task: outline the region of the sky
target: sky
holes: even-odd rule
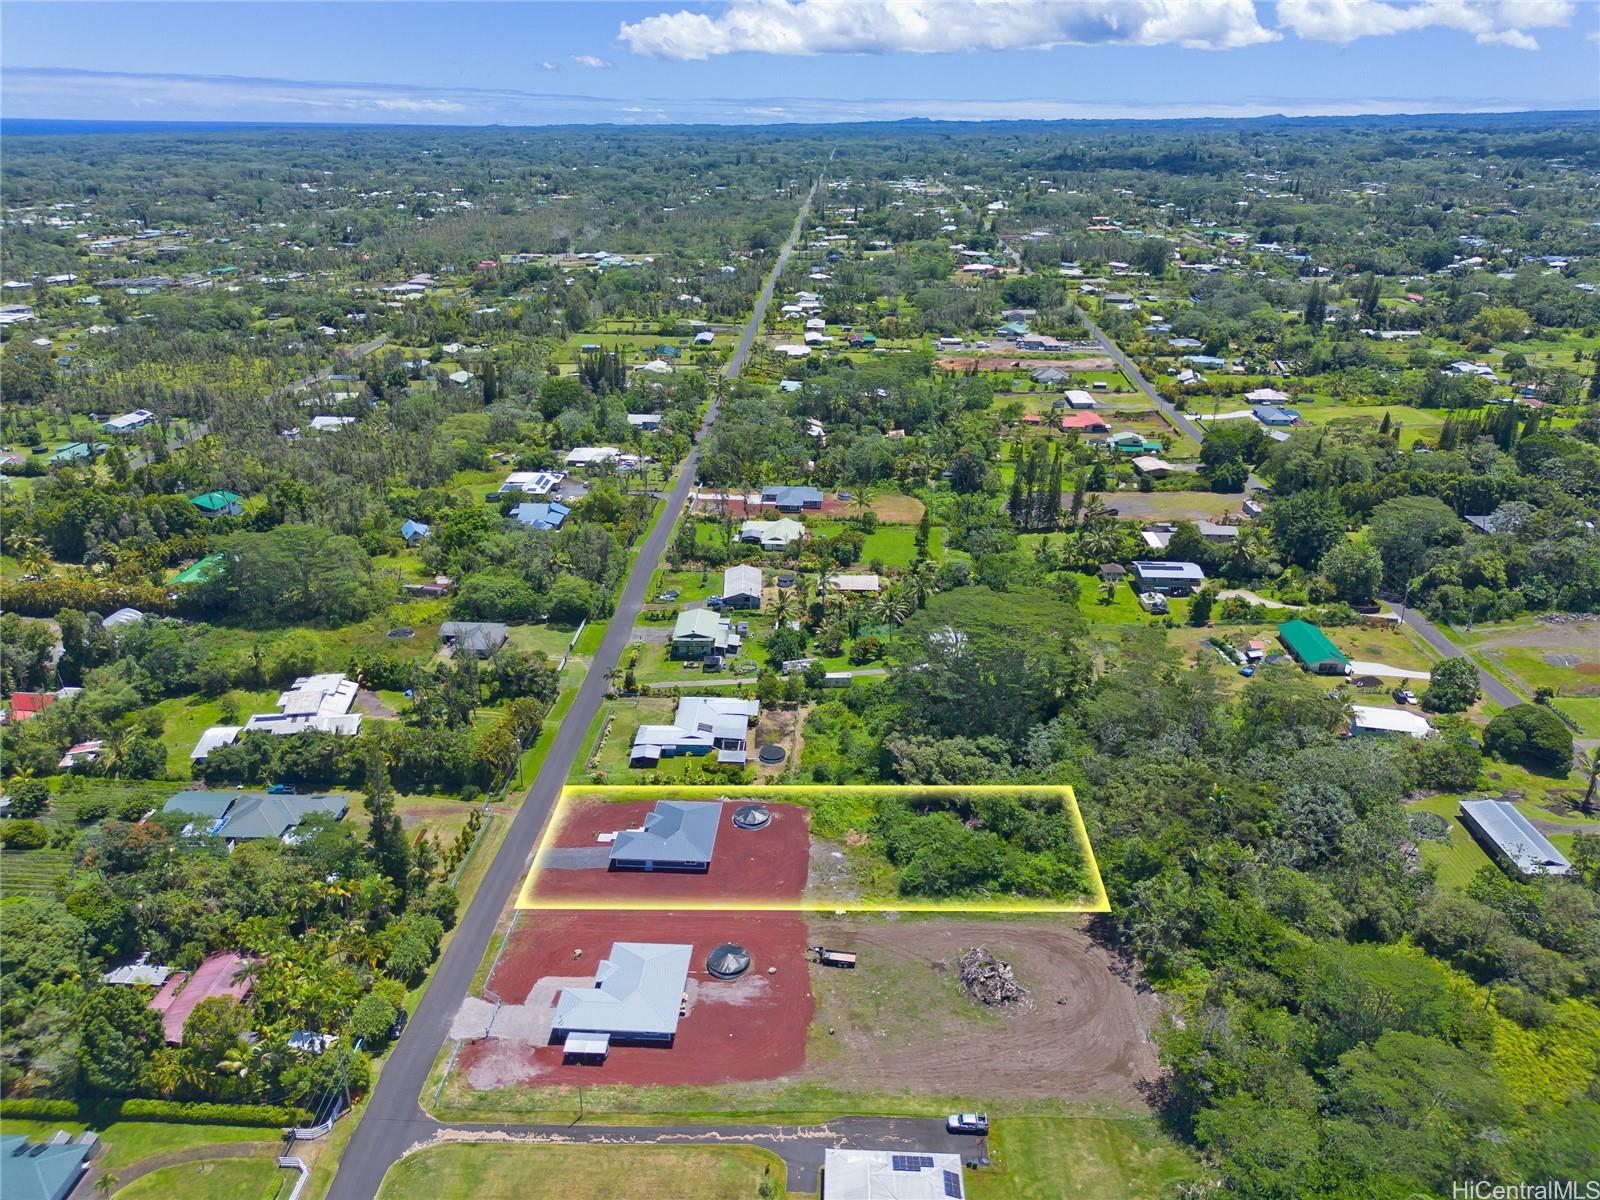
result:
[[[1357,114],[1600,108],[1600,0],[727,0],[720,2],[457,3],[285,0],[271,3],[8,1],[0,5],[0,113],[12,118],[434,124],[775,123],[925,118],[958,120]]]

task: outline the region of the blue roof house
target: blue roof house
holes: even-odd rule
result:
[[[401,536],[409,547],[417,542],[430,536],[430,527],[426,524],[417,521],[413,519],[407,519],[402,525],[400,531]]]
[[[550,531],[559,529],[571,510],[569,506],[555,501],[548,502],[524,502],[511,510],[510,515],[520,523],[538,531]]]

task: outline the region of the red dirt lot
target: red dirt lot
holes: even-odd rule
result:
[[[562,1048],[519,1038],[492,1037],[463,1044],[458,1061],[467,1081],[479,1090],[512,1085],[553,1086],[581,1084],[694,1085],[777,1078],[803,1069],[807,1031],[814,1009],[805,954],[807,924],[801,915],[724,912],[568,912],[532,911],[525,914],[508,941],[488,985],[508,1005],[523,1004],[541,978],[591,975],[616,940],[686,944],[694,946],[687,991],[690,1000],[672,1047],[615,1046],[602,1066],[563,1065]],[[751,952],[752,968],[736,981],[716,980],[705,971],[705,958],[716,945],[732,941]],[[547,985],[540,998],[553,1013],[555,995]]]
[[[809,866],[809,811],[801,806],[768,804],[773,819],[766,828],[752,831],[738,829],[731,823],[736,804],[725,802],[710,869],[704,874],[663,872],[611,871],[604,866],[556,869],[542,866],[537,869],[528,892],[529,900],[574,900],[610,904],[632,900],[647,905],[685,901],[726,903],[796,901],[802,897]],[[639,827],[654,805],[647,802],[616,803],[574,799],[547,840],[546,846],[609,849],[596,841],[596,833]]]

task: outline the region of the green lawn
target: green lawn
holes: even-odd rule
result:
[[[1412,811],[1429,812],[1445,817],[1450,823],[1449,842],[1424,841],[1420,843],[1423,863],[1437,866],[1439,886],[1450,889],[1463,889],[1480,868],[1491,863],[1491,859],[1479,846],[1458,817],[1460,796],[1435,796],[1407,805]]]
[[[208,727],[230,723],[224,720],[218,700],[197,696],[165,699],[151,706],[161,716],[164,723],[162,742],[167,751],[167,774],[169,778],[186,779],[191,775],[191,754],[202,732]],[[240,724],[251,714],[272,711],[279,693],[278,689],[238,692],[239,702],[237,720],[231,723]]]
[[[1392,423],[1401,425],[1401,445],[1406,448],[1420,440],[1432,445],[1437,439],[1437,433],[1444,421],[1442,411],[1419,409],[1404,405],[1353,405],[1316,401],[1294,406],[1306,420],[1318,426],[1340,423],[1352,428],[1377,430],[1387,414]]]
[[[292,1186],[292,1174],[277,1166],[273,1157],[213,1160],[178,1165],[161,1169],[144,1176],[114,1193],[118,1200],[167,1200],[171,1197],[191,1195],[211,1200],[275,1200]]]
[[[1176,1183],[1198,1180],[1202,1169],[1192,1154],[1161,1131],[1155,1121],[1146,1118],[1110,1119],[1087,1117],[1010,1117],[996,1120],[988,1143],[993,1166],[966,1174],[970,1200],[1058,1200],[1065,1197],[1083,1197],[1095,1200],[1141,1200],[1166,1195]]]
[[[5,1133],[47,1139],[60,1129],[76,1135],[87,1128],[94,1128],[101,1138],[102,1150],[95,1160],[97,1166],[113,1170],[133,1164],[155,1155],[202,1145],[229,1143],[275,1143],[279,1134],[272,1128],[218,1125],[164,1124],[159,1122],[121,1121],[102,1126],[90,1126],[81,1121],[60,1121],[6,1118],[2,1119]]]
[[[880,525],[871,532],[865,535],[859,562],[845,571],[865,569],[875,562],[889,568],[908,568],[915,559],[915,527],[904,525]],[[840,522],[813,522],[807,527],[814,538],[830,537],[852,527]],[[941,527],[934,527],[930,530],[929,556],[935,560],[942,558],[943,543]]]
[[[776,1154],[753,1147],[688,1147],[513,1145],[445,1145],[423,1150],[392,1166],[379,1193],[381,1200],[611,1200],[619,1196],[648,1196],[656,1200],[750,1200],[757,1195],[767,1174],[775,1177],[781,1190],[785,1169]]]
[[[1589,738],[1600,738],[1600,697],[1588,697],[1572,698],[1558,697],[1552,701],[1552,706],[1575,722],[1581,729],[1579,736]]]

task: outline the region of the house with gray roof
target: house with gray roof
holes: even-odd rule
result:
[[[491,622],[448,621],[440,626],[440,637],[444,644],[452,648],[458,653],[471,653],[480,659],[490,657],[508,641],[508,627],[503,623]]]
[[[593,988],[565,988],[559,993],[551,1033],[551,1043],[581,1042],[581,1053],[603,1055],[609,1041],[669,1046],[673,1043],[683,1006],[692,951],[692,945],[616,942],[598,967]]]
[[[694,696],[679,699],[672,724],[644,724],[637,729],[630,755],[630,767],[652,769],[664,758],[715,753],[720,763],[743,764],[748,761],[749,723],[759,716],[759,701],[729,696]]]
[[[724,655],[736,652],[742,644],[742,638],[732,628],[732,622],[709,609],[691,609],[680,613],[675,622],[671,640],[670,657],[676,660],[700,660],[714,654]]]
[[[764,488],[761,499],[762,506],[774,506],[781,512],[797,513],[806,510],[818,510],[822,509],[823,493],[818,489],[808,485],[784,485]]]
[[[661,800],[644,818],[641,829],[618,831],[610,853],[608,869],[703,873],[709,870],[721,814],[721,802]]]
[[[1571,875],[1574,869],[1563,854],[1509,801],[1481,799],[1461,801],[1459,808],[1462,821],[1488,853],[1510,873],[1524,879],[1547,875]]]
[[[762,571],[759,567],[747,564],[738,564],[724,569],[722,597],[724,609],[760,609],[763,583]]]
[[[769,551],[784,551],[791,544],[803,538],[806,529],[801,522],[787,517],[782,517],[774,520],[746,520],[740,525],[739,540],[744,543],[756,544]]]
[[[342,820],[348,809],[348,802],[340,797],[319,795],[311,796],[190,790],[178,793],[167,800],[163,807],[163,813],[179,813],[195,818],[187,829],[223,838],[231,844],[241,841],[266,839],[291,840],[296,829],[310,816],[326,814]]]

